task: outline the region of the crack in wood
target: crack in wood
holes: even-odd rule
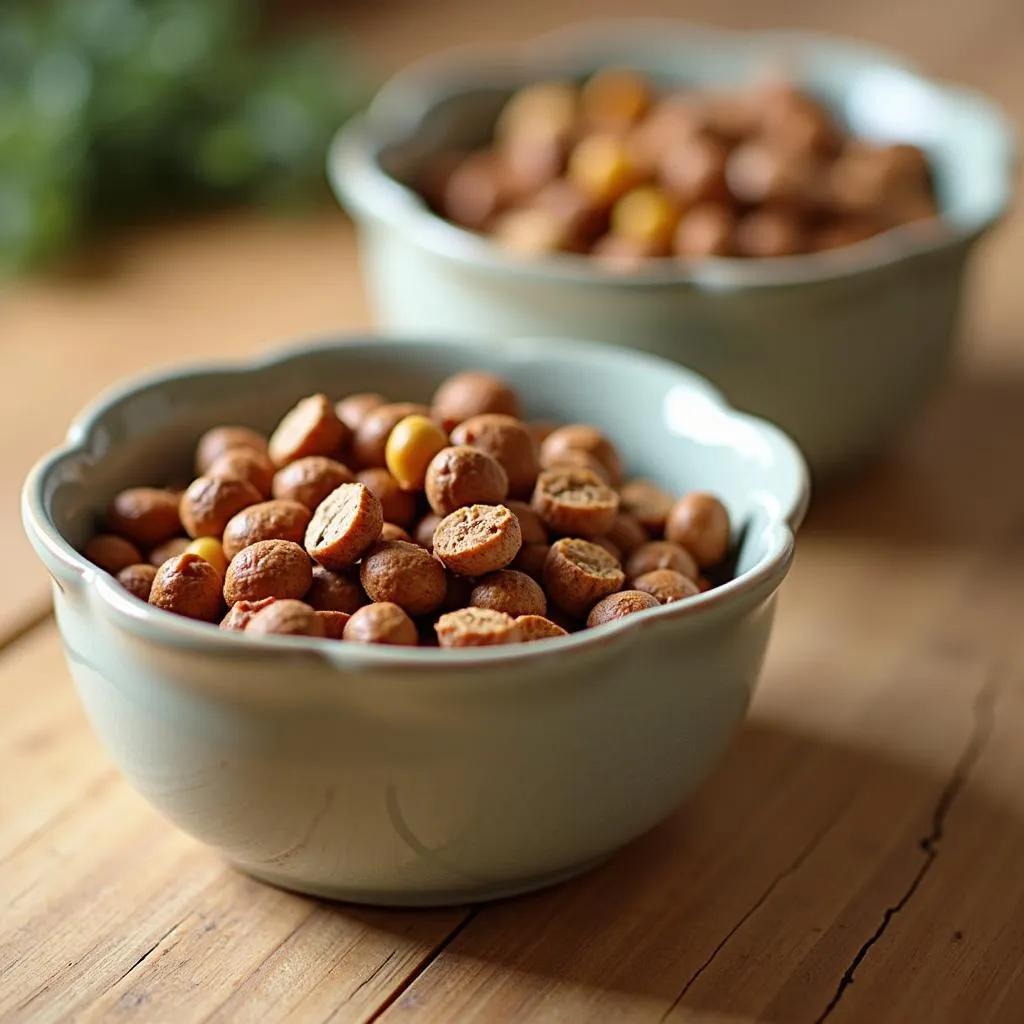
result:
[[[349,1002],[364,988],[373,982],[376,977],[381,973],[396,956],[398,952],[397,948],[392,950],[382,962],[364,979],[355,987],[348,998]]]
[[[906,907],[919,889],[938,857],[940,843],[944,836],[947,819],[956,800],[991,739],[995,718],[995,703],[1001,688],[996,672],[988,676],[979,690],[973,703],[973,722],[969,739],[955,765],[952,774],[941,791],[932,812],[930,831],[917,842],[924,855],[924,860],[900,898],[885,910],[878,926],[859,949],[842,975],[834,994],[814,1024],[823,1024],[835,1010],[854,981],[856,973],[874,946],[882,939],[892,922]]]
[[[110,987],[112,989],[121,983],[147,960],[161,945],[171,935],[191,916],[191,910],[184,915],[162,934],[127,970],[122,973]]]

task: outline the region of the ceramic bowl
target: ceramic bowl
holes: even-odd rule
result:
[[[974,93],[923,78],[901,59],[871,47],[823,35],[789,32],[740,33],[698,28],[675,22],[627,21],[573,27],[520,49],[468,49],[430,59],[400,74],[382,90],[366,115],[341,131],[329,157],[329,174],[338,196],[358,223],[366,274],[378,322],[387,330],[498,339],[527,334],[585,337],[639,348],[673,359],[708,377],[738,406],[770,419],[794,436],[817,474],[840,473],[875,453],[925,402],[949,371],[960,317],[968,260],[979,240],[1006,210],[1015,184],[1014,141],[1006,119],[988,102]],[[432,214],[404,182],[412,181],[431,153],[484,143],[501,104],[517,86],[547,77],[578,77],[608,64],[632,66],[659,79],[687,84],[734,87],[781,65],[824,100],[856,134],[875,140],[916,142],[929,154],[936,173],[942,220],[892,230],[841,251],[768,260],[707,259],[686,264],[664,261],[630,277],[604,272],[584,257],[560,256],[528,261],[505,254],[486,239],[455,227]]]
[[[23,490],[26,532],[53,579],[56,615],[70,670],[92,725],[130,784],[180,827],[254,876],[297,890],[361,902],[414,905],[478,900],[529,889],[583,870],[669,815],[716,762],[743,718],[768,643],[777,589],[787,572],[808,495],[805,465],[793,444],[774,427],[729,409],[714,388],[678,367],[646,355],[580,343],[523,340],[509,347],[367,339],[303,347],[250,364],[201,367],[133,382],[98,401],[75,422],[64,445],[34,468]],[[701,487],[721,494],[739,528],[738,577],[705,595],[564,638],[513,647],[467,650],[399,649],[303,638],[252,638],[184,619],[140,603],[77,553],[112,495],[125,486],[188,473],[191,448],[205,428],[230,421],[268,430],[284,410],[305,393],[380,390],[401,398],[426,399],[442,378],[466,367],[498,371],[522,390],[530,415],[602,423],[618,441],[627,464],[677,493]]]

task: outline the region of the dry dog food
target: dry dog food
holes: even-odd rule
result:
[[[647,479],[629,479],[615,443],[597,425],[523,421],[523,400],[506,380],[476,370],[447,379],[427,404],[389,401],[384,394],[312,395],[296,403],[269,437],[241,424],[212,428],[200,438],[193,458],[198,475],[186,488],[132,487],[115,496],[84,555],[138,599],[185,617],[253,635],[325,638],[337,642],[450,648],[516,644],[554,638],[663,605],[691,599],[726,577],[732,529],[726,509],[714,495],[698,492],[675,497]]]

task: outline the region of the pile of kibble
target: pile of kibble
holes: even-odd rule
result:
[[[892,227],[937,216],[929,163],[921,150],[909,144],[877,145],[849,136],[822,104],[793,86],[771,82],[732,92],[678,91],[658,94],[651,82],[631,71],[610,69],[596,73],[581,85],[559,82],[536,83],[514,94],[502,110],[489,147],[468,153],[447,153],[431,164],[419,185],[433,211],[463,227],[490,236],[499,246],[525,257],[561,252],[591,255],[613,270],[643,267],[650,258],[777,257],[835,249],[862,241]]]
[[[442,382],[428,407],[361,392],[334,403],[323,393],[307,397],[286,414],[269,438],[244,426],[215,426],[200,439],[195,454],[197,477],[185,489],[134,487],[117,494],[106,513],[106,531],[90,540],[83,554],[140,599],[173,613],[248,633],[317,636],[366,643],[462,647],[538,640],[601,624],[647,608],[692,597],[710,586],[704,574],[722,565],[730,547],[730,521],[723,504],[709,493],[691,493],[676,500],[649,481],[623,478],[623,464],[613,444],[596,425],[523,422],[520,398],[507,382],[491,373],[463,372]]]

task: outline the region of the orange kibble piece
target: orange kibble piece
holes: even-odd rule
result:
[[[585,137],[577,144],[570,155],[568,167],[568,176],[571,182],[584,193],[600,203],[610,205],[637,183],[638,175],[624,141],[615,135],[608,133],[597,133]]]
[[[645,186],[631,191],[618,200],[611,212],[611,228],[616,236],[644,245],[667,249],[678,221],[678,209],[665,192],[653,186]]]

